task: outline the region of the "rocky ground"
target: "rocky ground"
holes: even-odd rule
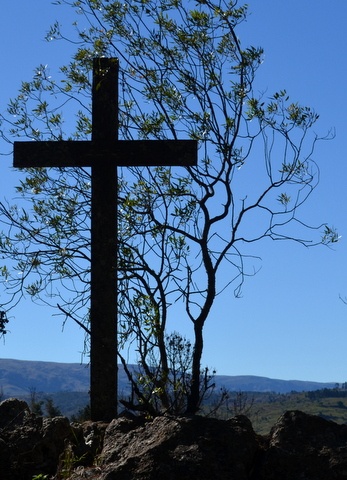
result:
[[[338,480],[347,479],[347,426],[338,424],[297,411],[289,411],[282,415],[267,436],[260,436],[255,433],[249,420],[243,416],[222,420],[197,416],[193,417],[157,417],[151,420],[127,415],[120,416],[109,424],[88,422],[81,424],[71,424],[66,417],[44,418],[32,414],[24,400],[8,399],[0,403],[0,480],[88,479],[93,480],[234,480]]]

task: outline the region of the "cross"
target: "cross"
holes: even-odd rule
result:
[[[117,222],[117,166],[191,166],[197,163],[197,142],[193,140],[118,140],[118,81],[119,63],[117,58],[98,58],[93,61],[92,112],[92,141],[68,141],[14,142],[14,167],[20,168],[37,167],[91,167],[91,250],[90,349],[90,404],[92,421],[111,421],[117,414],[117,383],[118,379],[117,356]]]

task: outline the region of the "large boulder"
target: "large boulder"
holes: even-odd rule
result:
[[[15,399],[8,399],[0,403],[0,456],[0,480],[23,480],[30,479],[38,473],[55,474],[60,456],[64,450],[66,441],[73,438],[73,433],[68,419],[64,417],[58,417],[51,419],[41,417],[31,413],[26,402]]]
[[[5,400],[0,403],[0,429],[9,429],[13,428],[17,425],[21,425],[24,419],[29,411],[29,407],[25,401],[14,398],[10,398]]]
[[[256,479],[263,480],[297,480],[301,479],[310,480],[338,480],[347,479],[347,425],[340,425],[317,416],[309,415],[299,411],[289,411],[283,414],[271,430],[268,441],[268,445],[262,456],[258,469],[259,474]]]
[[[254,432],[250,422],[245,416],[239,416],[227,421],[197,416],[193,417],[172,417],[164,416],[155,418],[150,423],[140,419],[119,418],[111,422],[105,433],[104,446],[100,459],[100,465],[102,472],[98,478],[105,480],[129,480],[133,479],[142,480],[162,479],[169,480],[188,480],[197,479],[201,480],[228,479],[246,480],[250,477],[258,447],[257,436]]]

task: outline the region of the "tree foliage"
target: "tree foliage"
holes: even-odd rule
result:
[[[338,241],[336,231],[326,225],[309,225],[299,217],[300,209],[319,182],[319,170],[312,156],[319,137],[311,131],[319,116],[310,108],[293,102],[284,89],[267,98],[255,94],[255,74],[263,60],[263,49],[242,45],[236,31],[247,15],[247,6],[232,0],[138,0],[132,1],[82,0],[74,1],[62,0],[55,3],[69,5],[76,10],[76,51],[69,63],[61,68],[59,80],[52,80],[47,67],[40,65],[31,81],[22,83],[19,95],[9,103],[7,116],[2,118],[2,135],[34,139],[84,139],[90,136],[90,74],[93,57],[118,57],[121,65],[119,135],[121,139],[168,139],[189,138],[199,141],[199,163],[197,167],[173,168],[166,166],[155,168],[128,168],[120,173],[118,197],[119,207],[119,234],[118,243],[120,339],[123,348],[122,360],[125,365],[127,348],[136,350],[145,382],[136,386],[138,399],[160,411],[177,411],[178,398],[183,411],[195,413],[207,388],[202,390],[201,360],[203,351],[203,329],[217,294],[231,286],[238,295],[246,277],[252,272],[252,258],[247,258],[247,245],[262,239],[291,240],[310,245]],[[90,175],[87,169],[30,169],[17,189],[20,199],[16,205],[0,204],[0,213],[4,231],[0,239],[1,272],[12,306],[24,295],[58,306],[64,316],[75,320],[88,332]],[[175,369],[171,352],[181,348],[184,336],[170,337],[170,331],[178,330],[178,320],[190,322],[192,333],[188,363],[180,366],[184,380],[173,380]],[[66,39],[62,27],[56,22],[47,34],[48,41]],[[67,114],[77,119],[73,129],[65,120]],[[220,275],[226,265],[230,274]],[[169,393],[176,388],[175,397]]]

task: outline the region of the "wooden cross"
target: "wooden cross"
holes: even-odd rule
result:
[[[140,140],[134,141],[118,140],[118,75],[119,69],[118,58],[98,58],[93,61],[92,112],[92,141],[66,141],[14,142],[14,167],[22,168],[33,167],[91,167],[92,186],[91,205],[91,289],[90,312],[91,348],[90,355],[91,374],[90,396],[92,420],[111,421],[117,414],[117,383],[118,379],[117,358],[117,217],[117,166],[182,166],[197,165],[197,142],[192,140]]]

